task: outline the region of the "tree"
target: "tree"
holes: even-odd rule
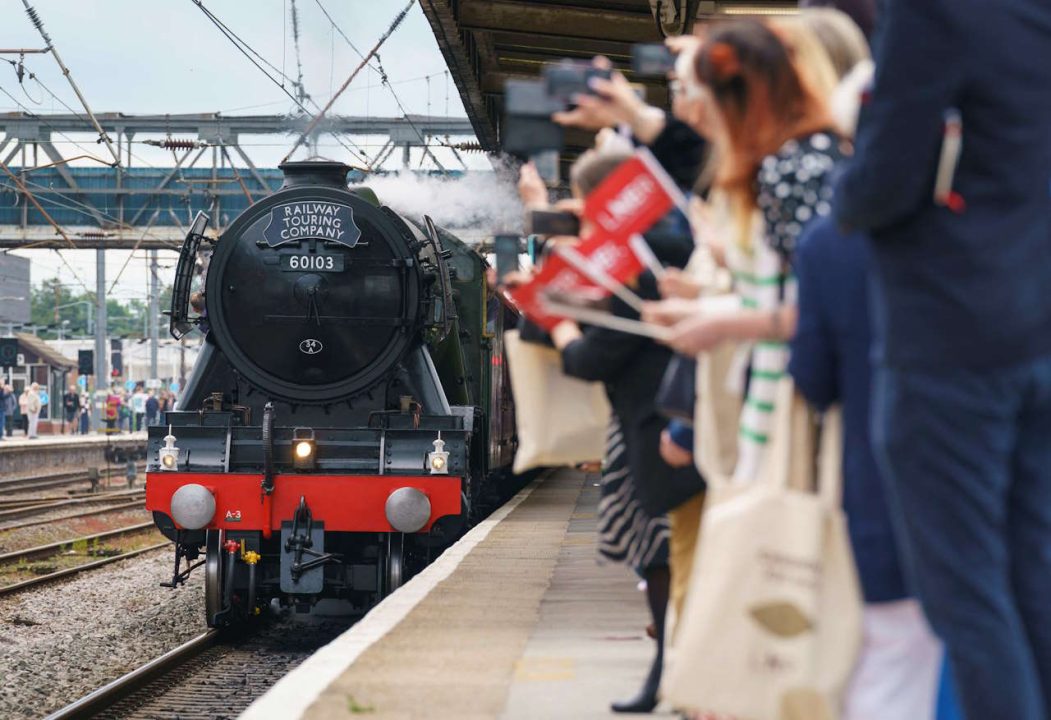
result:
[[[89,315],[94,319],[94,296],[86,292],[76,293],[56,279],[52,277],[31,290],[31,322],[37,329],[37,334],[44,339],[54,339],[59,337],[59,329],[66,338],[90,335],[95,329],[88,324]],[[107,328],[110,335],[144,338],[147,333],[148,302],[141,299],[134,299],[124,302],[109,297],[106,302],[107,314]],[[170,309],[172,286],[162,286],[158,307],[162,313]],[[163,331],[167,319],[162,315],[159,320]]]

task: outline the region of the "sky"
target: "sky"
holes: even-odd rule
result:
[[[295,105],[226,39],[192,0],[31,0],[66,65],[94,111],[132,114],[218,112],[229,114],[278,114],[291,112]],[[363,54],[372,47],[404,5],[406,0],[294,0],[299,19],[300,49],[304,86],[317,103],[323,106],[361,60],[322,13],[322,6]],[[416,2],[403,22],[380,50],[381,60],[407,113],[465,117],[463,106],[425,16]],[[292,0],[202,0],[205,6],[267,60],[292,78],[297,76],[291,17]],[[12,67],[0,62],[0,87],[19,101],[0,93],[0,111],[68,112],[61,102],[81,111],[75,96],[50,55],[28,55],[25,68],[38,76],[40,84],[27,79],[21,87]],[[334,105],[333,114],[361,116],[401,116],[401,110],[370,68],[360,74]],[[33,259],[32,283],[56,276],[78,288],[77,276],[93,287],[95,268],[92,251],[64,251],[64,261],[50,251],[17,251]],[[26,15],[21,0],[0,0],[0,45],[4,48],[40,48],[43,42]],[[129,262],[112,294],[122,300],[145,297],[145,253],[139,253]],[[275,166],[292,144],[271,137],[274,148],[256,145],[246,148],[258,165]],[[135,144],[133,163],[171,166],[170,153]],[[130,253],[110,250],[107,254],[107,281],[112,285]],[[350,160],[347,150],[332,142],[319,148],[322,153],[341,160]],[[101,156],[103,151],[89,134],[69,136]],[[170,282],[175,254],[162,253],[163,279]],[[374,153],[383,139],[369,138],[357,141]],[[471,168],[488,168],[484,157],[467,155]],[[83,152],[67,142],[61,149],[67,156]],[[442,163],[452,161],[438,149]]]

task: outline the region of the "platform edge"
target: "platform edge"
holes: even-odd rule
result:
[[[367,649],[390,632],[442,582],[456,570],[464,558],[478,545],[545,480],[546,475],[533,481],[510,500],[473,528],[429,566],[394,593],[375,606],[364,618],[282,678],[269,690],[255,701],[239,716],[239,720],[271,720],[276,717],[299,719],[328,686],[351,666]]]

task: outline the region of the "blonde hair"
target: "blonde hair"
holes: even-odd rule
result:
[[[838,85],[840,78],[826,48],[815,31],[802,15],[771,18],[768,22],[771,27],[779,36],[790,52],[793,64],[803,83],[822,103],[827,103]]]
[[[828,102],[838,82],[826,53],[811,31],[797,20],[782,20],[765,23],[753,20],[735,20],[714,27],[697,57],[696,76],[709,88],[722,120],[713,136],[714,155],[717,168],[715,186],[725,193],[737,233],[737,243],[745,251],[751,250],[753,220],[756,203],[754,182],[762,159],[778,150],[787,140],[831,127],[833,123],[828,111]]]
[[[871,50],[864,34],[855,21],[847,14],[835,8],[829,7],[804,8],[799,15],[800,20],[813,34],[824,49],[832,65],[838,80],[843,80],[860,62],[871,59]]]

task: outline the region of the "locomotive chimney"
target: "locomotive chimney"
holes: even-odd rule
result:
[[[282,163],[279,167],[285,175],[281,190],[302,186],[322,186],[346,189],[347,185],[347,174],[352,168],[344,163],[333,161],[298,161]]]

